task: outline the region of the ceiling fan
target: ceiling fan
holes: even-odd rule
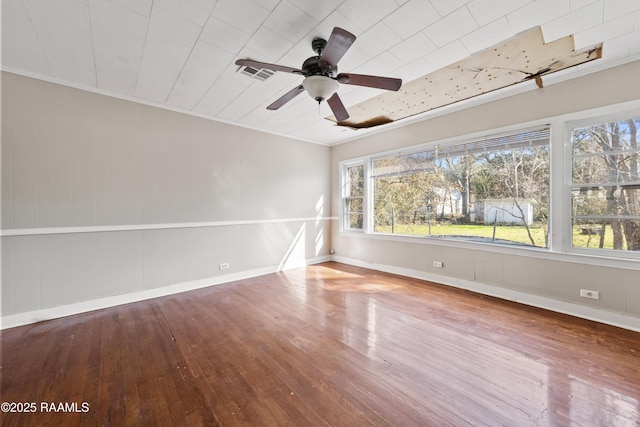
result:
[[[335,26],[328,40],[317,37],[312,40],[312,49],[318,54],[305,60],[300,69],[276,64],[265,63],[248,59],[240,59],[235,62],[236,65],[299,74],[305,77],[301,85],[294,88],[268,106],[268,110],[276,110],[305,90],[319,103],[326,100],[334,115],[338,121],[346,120],[349,115],[337,93],[339,83],[397,91],[402,85],[402,79],[349,73],[337,73],[337,64],[356,39],[354,35],[343,29]]]

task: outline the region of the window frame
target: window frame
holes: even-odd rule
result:
[[[463,250],[478,250],[552,260],[585,263],[607,267],[621,268],[640,271],[640,264],[630,251],[619,251],[623,254],[604,253],[596,250],[583,250],[571,248],[571,195],[570,190],[572,170],[572,127],[600,123],[640,114],[640,100],[632,100],[619,103],[589,108],[518,123],[507,124],[464,134],[437,139],[426,136],[422,141],[391,149],[363,154],[338,160],[339,165],[364,162],[365,194],[363,230],[344,230],[341,223],[338,233],[355,237],[413,244],[423,244],[436,247],[457,248]],[[368,218],[373,207],[368,182],[369,165],[371,159],[405,153],[409,151],[417,151],[437,145],[444,146],[463,143],[471,140],[511,133],[516,133],[527,129],[549,125],[551,130],[550,149],[550,178],[549,245],[548,249],[530,246],[503,245],[484,242],[446,240],[419,236],[374,233],[369,228]],[[340,205],[337,219],[342,223],[342,206]],[[342,169],[338,172],[342,178]]]
[[[362,233],[367,231],[367,214],[368,210],[366,204],[368,199],[367,195],[368,185],[368,180],[366,162],[362,159],[340,162],[341,177],[340,182],[341,187],[340,224],[340,230],[346,232],[353,232]],[[348,200],[355,200],[361,200],[362,212],[362,228],[351,227],[349,217],[353,212],[346,210]],[[355,167],[362,167],[362,176],[363,196],[354,196],[350,194],[350,186],[351,182],[349,170]]]
[[[565,159],[564,166],[566,171],[565,176],[565,182],[563,188],[564,205],[566,210],[566,214],[563,223],[564,228],[563,251],[569,254],[586,255],[604,258],[610,258],[624,260],[636,260],[640,259],[640,251],[592,248],[573,246],[573,203],[572,194],[573,188],[579,186],[579,184],[574,184],[573,179],[574,143],[573,138],[575,129],[617,122],[627,119],[640,117],[640,108],[633,108],[612,113],[595,115],[590,115],[583,118],[564,122],[565,132]]]

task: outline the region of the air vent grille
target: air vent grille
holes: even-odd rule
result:
[[[265,69],[258,69],[248,66],[244,66],[239,69],[240,73],[247,75],[252,78],[263,81],[267,79],[272,76],[275,72],[271,70]]]

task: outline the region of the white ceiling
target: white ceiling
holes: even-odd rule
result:
[[[408,82],[537,26],[541,26],[546,43],[573,33],[577,51],[604,42],[603,58],[577,67],[567,78],[637,59],[640,55],[640,0],[179,0],[2,0],[2,69],[9,71],[172,109],[300,139],[330,145],[361,136],[373,130],[349,130],[323,118],[331,114],[325,102],[320,106],[303,93],[276,112],[264,108],[302,81],[300,76],[280,72],[263,82],[238,73],[235,59],[248,58],[299,68],[306,58],[314,55],[310,41],[317,36],[328,37],[336,25],[357,35],[357,40],[339,63],[339,71],[399,77]],[[346,107],[378,95],[380,90],[343,85],[338,92]],[[535,82],[523,83],[535,90]]]

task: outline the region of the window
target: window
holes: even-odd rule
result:
[[[548,247],[549,197],[550,187],[549,128],[544,128],[520,133],[490,138],[449,146],[433,148],[373,159],[370,166],[373,207],[372,218],[372,231],[377,233],[426,236],[440,238]]]
[[[363,230],[364,208],[364,172],[363,163],[358,164],[346,165],[343,169],[343,229],[358,230]]]
[[[580,127],[572,128],[572,170],[571,191],[572,223],[571,244],[573,248],[585,248],[602,251],[640,251],[640,149],[638,143],[640,136],[640,117]]]
[[[626,105],[591,110],[595,115],[588,117],[583,111],[551,119],[535,128],[480,138],[425,144],[397,151],[370,155],[341,162],[342,184],[342,203],[341,222],[343,230],[356,230],[385,239],[395,236],[431,240],[491,243],[529,249],[542,248],[551,254],[583,254],[627,261],[640,259],[640,105],[636,101],[631,109]]]

